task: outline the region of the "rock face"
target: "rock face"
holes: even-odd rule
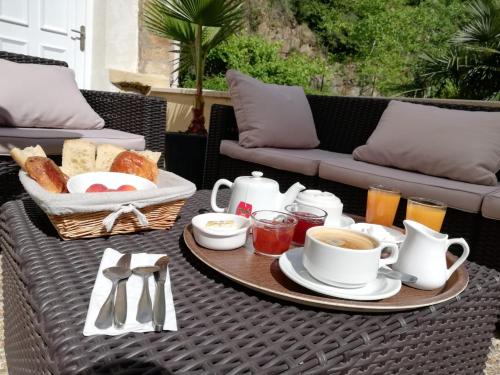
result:
[[[292,51],[298,51],[311,56],[318,55],[323,55],[314,33],[305,25],[298,24],[286,1],[274,0],[245,0],[246,12],[246,28],[249,33],[253,34],[257,34],[271,41],[278,41],[283,44],[282,52],[286,54]]]

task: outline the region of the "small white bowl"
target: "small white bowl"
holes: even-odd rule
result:
[[[214,250],[232,250],[241,247],[245,244],[248,230],[250,226],[250,220],[242,216],[224,213],[206,213],[192,217],[193,232],[196,242],[203,247]],[[220,228],[214,229],[205,227],[209,221],[227,221],[229,220],[234,221],[234,228]]]
[[[146,190],[156,188],[156,184],[144,178],[135,175],[115,172],[89,172],[87,173],[80,174],[70,178],[67,183],[67,188],[70,193],[85,193],[90,186],[94,184],[102,184],[111,189],[116,189],[122,185],[132,185],[138,190]]]

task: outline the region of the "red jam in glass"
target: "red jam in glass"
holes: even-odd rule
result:
[[[319,218],[316,215],[305,212],[294,212],[293,214],[298,220],[294,233],[293,238],[293,242],[298,245],[303,245],[305,241],[306,231],[310,228],[316,226],[320,226],[324,224],[324,218]]]
[[[253,231],[253,243],[254,247],[257,252],[275,256],[280,255],[289,249],[294,232],[294,227],[292,226],[277,227],[273,226],[267,226],[254,226]]]

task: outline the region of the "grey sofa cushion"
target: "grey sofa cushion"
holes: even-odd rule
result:
[[[454,110],[440,108],[433,106],[391,101],[382,116],[377,127],[368,140],[366,144],[355,149],[353,154],[355,159],[381,165],[420,172],[429,175],[443,177],[475,184],[495,186],[497,182],[496,174],[500,168],[500,112],[490,112]]]
[[[309,104],[302,87],[296,86],[286,86],[263,83],[237,71],[229,70],[226,76],[239,131],[239,144],[245,147],[269,147],[292,148],[313,148],[319,145],[319,140],[317,136],[313,117]]]
[[[247,148],[240,146],[237,141],[223,140],[220,146],[220,154],[236,159],[259,164],[282,170],[303,174],[309,176],[317,176],[319,164],[321,159],[327,156],[330,152],[317,149],[288,149],[266,148]]]
[[[491,219],[500,220],[500,190],[498,190],[489,194],[484,198],[481,209],[482,215],[487,218]]]
[[[10,126],[28,128],[36,127],[41,128],[76,129],[101,129],[104,125],[104,121],[90,106],[82,95],[77,86],[73,71],[65,67],[48,65],[15,63],[0,58],[0,126]]]
[[[488,194],[496,190],[500,189],[500,185],[496,186],[489,186],[473,184],[437,177],[429,176],[414,172],[405,171],[354,160],[352,156],[348,154],[330,153],[329,158],[324,158],[319,167],[319,177],[329,180],[365,189],[374,184],[380,184],[396,188],[402,192],[403,197],[419,196],[444,202],[450,207],[467,212],[476,213],[480,211],[483,198]]]
[[[10,150],[14,147],[22,148],[38,144],[42,146],[47,154],[52,155],[60,155],[62,150],[63,143],[65,139],[80,138],[85,138],[96,144],[103,144],[108,143],[124,147],[128,149],[145,150],[145,141],[144,136],[134,134],[112,129],[88,130],[56,129],[26,128],[9,128],[0,128],[0,155],[9,155]]]

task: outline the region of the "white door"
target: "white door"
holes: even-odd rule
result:
[[[86,0],[0,0],[0,50],[29,55],[65,61],[74,71],[79,87],[84,88],[85,76],[85,58],[84,43],[80,39],[80,33],[84,28],[86,17]]]

